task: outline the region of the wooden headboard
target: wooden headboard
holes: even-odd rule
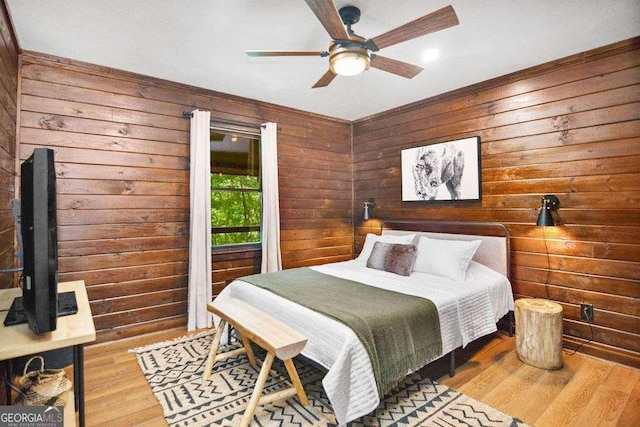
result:
[[[423,221],[385,221],[382,226],[382,234],[400,234],[415,233],[417,238],[422,235],[436,239],[459,240],[482,240],[482,242],[472,259],[489,267],[510,279],[511,262],[510,257],[510,242],[508,229],[502,224],[498,223],[476,222]]]

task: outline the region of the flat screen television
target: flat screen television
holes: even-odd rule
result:
[[[77,306],[73,292],[58,295],[57,221],[56,214],[56,181],[54,151],[46,148],[36,148],[31,156],[21,164],[20,207],[20,226],[23,254],[23,267],[21,278],[22,296],[15,299],[5,321],[5,325],[28,323],[29,329],[38,334],[52,331],[57,328],[57,316],[77,312]]]
[[[24,267],[22,275],[23,305],[30,329],[37,334],[55,330],[57,325],[57,276],[58,270],[57,247],[56,190],[56,182],[54,156],[53,150],[44,148],[36,148],[31,157],[21,164],[21,227],[24,255]]]

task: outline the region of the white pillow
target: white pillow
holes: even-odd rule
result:
[[[459,240],[450,240],[432,239],[421,235],[417,247],[417,256],[414,264],[413,271],[422,272],[445,277],[455,281],[464,281],[467,269],[470,261],[481,243],[480,240],[463,241]]]
[[[374,244],[378,241],[388,243],[411,244],[414,238],[415,238],[415,234],[397,235],[386,234],[384,235],[376,235],[369,232],[366,236],[365,242],[362,249],[360,254],[356,259],[356,261],[366,264],[367,261],[373,249]]]

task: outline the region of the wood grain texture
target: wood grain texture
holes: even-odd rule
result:
[[[366,233],[376,229],[381,219],[407,219],[497,221],[507,225],[512,238],[512,282],[516,297],[548,297],[562,306],[564,337],[567,342],[590,340],[584,351],[640,367],[640,249],[640,179],[640,37],[504,76],[359,120],[354,123],[354,214],[359,217],[364,200],[376,198],[375,219],[355,228],[355,253],[359,252]],[[475,203],[402,203],[400,150],[472,136],[481,137],[482,201]],[[560,200],[561,227],[535,227],[542,194],[556,194]],[[595,324],[591,327],[579,317],[579,303],[592,303],[595,310]]]
[[[236,97],[116,70],[26,51],[22,56],[19,159],[25,159],[37,147],[43,146],[55,149],[57,180],[59,264],[61,280],[86,280],[99,342],[113,340],[182,325],[186,318],[189,212],[189,121],[181,117],[183,112],[198,108],[211,111],[212,116],[258,124],[269,121],[278,123],[283,265],[287,267],[350,259],[353,245],[351,195],[351,127],[347,122],[243,98]],[[246,247],[241,249],[215,250],[212,256],[213,294],[217,295],[231,279],[260,271],[260,249]]]
[[[487,221],[505,222],[512,237],[513,286],[517,297],[549,297],[563,306],[565,343],[591,341],[583,346],[584,351],[640,367],[640,272],[639,221],[640,153],[640,37],[576,55],[393,109],[351,123],[266,103],[25,50],[20,57],[5,9],[0,24],[0,262],[13,265],[14,233],[9,203],[15,192],[15,165],[38,147],[53,147],[56,153],[59,189],[59,245],[62,280],[86,280],[101,342],[184,325],[188,229],[188,121],[181,118],[183,110],[208,109],[217,117],[254,123],[278,122],[283,265],[294,267],[351,259],[361,246],[366,232],[378,232],[379,220],[361,223],[363,201],[376,198],[375,218]],[[400,150],[475,135],[481,136],[483,198],[480,203],[426,205],[400,202]],[[230,279],[259,271],[260,255],[258,248],[213,253],[213,294],[219,293]],[[552,193],[561,199],[562,227],[542,229],[534,226],[541,195]],[[592,327],[579,319],[578,306],[583,302],[595,305],[595,323]],[[0,287],[16,286],[14,275],[2,275]]]
[[[14,234],[15,230],[11,202],[16,196],[15,176],[16,172],[16,132],[18,117],[17,112],[19,108],[18,93],[19,89],[18,78],[19,61],[17,40],[15,36],[6,6],[3,1],[0,8],[0,269],[11,269],[17,266],[14,256]],[[16,274],[10,273],[0,273],[0,289],[7,289],[15,286]]]
[[[403,25],[371,39],[377,47],[381,49],[428,34],[448,28],[459,24],[458,18],[452,6],[449,5]]]
[[[515,339],[499,332],[470,344],[456,354],[457,365],[456,374],[452,379],[447,376],[448,364],[445,359],[434,362],[423,369],[425,375],[521,420],[531,426],[544,427],[593,425],[622,427],[637,425],[640,421],[640,370],[569,351],[565,355],[563,368],[553,371],[546,371],[526,365],[518,360],[515,351]],[[91,425],[165,425],[161,407],[144,378],[133,353],[129,349],[181,337],[186,334],[185,328],[180,328],[118,341],[91,346],[85,350],[85,374],[87,423]],[[597,425],[590,421],[597,420]]]
[[[307,338],[294,329],[239,299],[232,298],[223,300],[217,299],[207,305],[207,310],[217,315],[240,331],[241,335],[254,342],[264,349],[274,354],[282,360],[290,359],[298,355],[307,343]]]
[[[516,347],[516,352],[519,359],[525,363],[535,367],[550,370],[561,368],[563,363],[562,350],[562,305],[543,299],[521,298],[515,301]]]

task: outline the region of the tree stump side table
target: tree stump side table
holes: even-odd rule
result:
[[[515,301],[516,347],[516,352],[520,361],[532,366],[550,370],[559,369],[563,366],[562,347],[562,307],[557,303],[544,299],[521,298]]]

